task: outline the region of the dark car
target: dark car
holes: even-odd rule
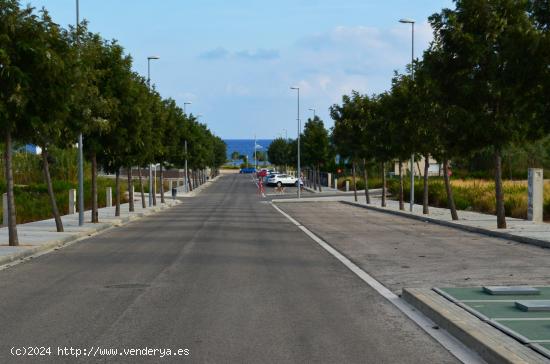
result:
[[[249,168],[243,168],[238,172],[241,174],[249,174],[257,172],[255,171],[257,170],[253,167]]]

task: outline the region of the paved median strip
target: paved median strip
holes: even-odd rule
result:
[[[308,236],[343,264],[357,276],[390,302],[456,357],[464,363],[482,363],[483,361],[479,356],[466,347],[459,341],[447,332],[438,328],[433,321],[422,314],[406,302],[400,298],[334,248],[282,210],[272,202],[273,208],[279,212]]]

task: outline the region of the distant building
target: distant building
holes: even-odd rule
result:
[[[428,176],[443,176],[443,165],[431,157],[429,159],[429,165]],[[424,176],[424,167],[425,159],[422,155],[421,159],[414,164],[414,172],[416,176]],[[408,174],[410,170],[410,160],[403,160],[403,175]],[[399,176],[399,162],[395,160],[394,169],[394,174]]]

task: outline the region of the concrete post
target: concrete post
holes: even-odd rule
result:
[[[106,187],[106,207],[111,207],[113,206],[112,201],[112,187]]]
[[[3,220],[2,224],[3,226],[7,226],[8,224],[8,202],[7,193],[4,193],[2,196],[2,208]]]
[[[543,221],[543,198],[544,188],[543,169],[535,168],[528,168],[528,221],[541,222]]]
[[[334,188],[337,189],[338,189],[338,179],[336,176],[334,179]]]
[[[171,179],[167,182],[169,182],[169,191],[170,195],[172,193],[173,185],[173,180]]]
[[[327,173],[327,187],[330,188],[331,188],[332,176],[332,174],[331,173]]]
[[[70,189],[69,192],[69,209],[68,213],[71,214],[75,214],[76,212],[76,189]]]
[[[346,180],[345,183],[345,191],[348,192],[349,192],[349,180]]]

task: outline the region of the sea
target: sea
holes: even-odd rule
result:
[[[227,160],[231,162],[231,164],[238,165],[243,161],[231,161],[231,154],[236,151],[241,155],[248,155],[248,160],[252,165],[254,162],[254,139],[225,139],[224,141],[227,146]],[[273,139],[256,139],[256,145],[257,151],[262,151],[266,152]]]

